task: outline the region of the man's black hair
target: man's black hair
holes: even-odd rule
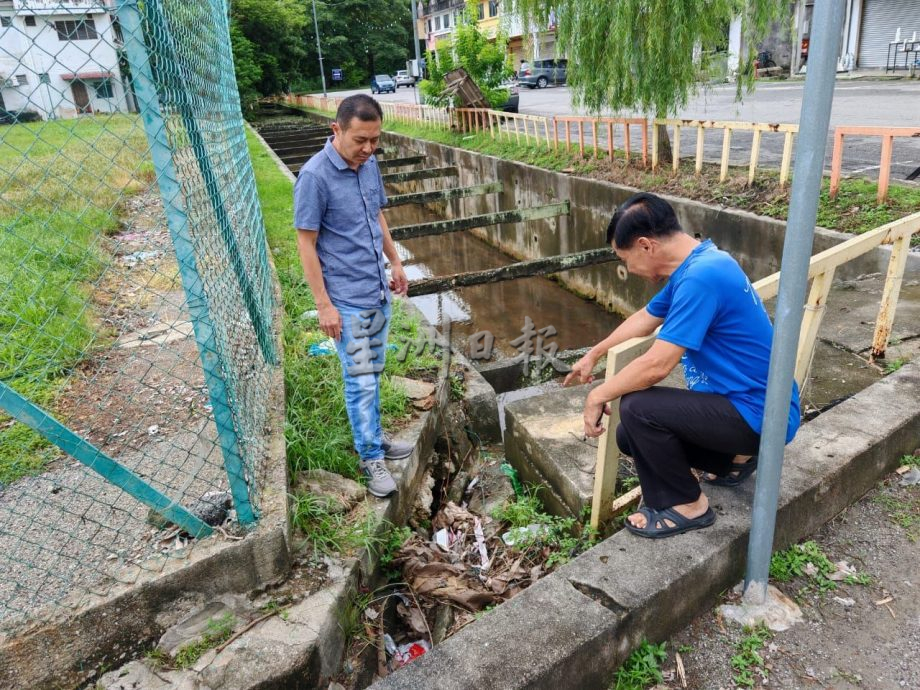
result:
[[[620,205],[612,217],[607,229],[607,244],[613,243],[618,249],[629,249],[639,237],[657,238],[670,236],[683,231],[671,205],[656,195],[649,193],[637,193]]]
[[[363,122],[383,121],[383,113],[378,101],[365,94],[357,94],[345,98],[338,107],[335,120],[343,131],[347,130],[351,123],[352,119],[357,118]]]

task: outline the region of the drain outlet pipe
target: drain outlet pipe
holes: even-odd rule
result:
[[[812,40],[810,47],[800,118],[799,141],[796,150],[789,214],[785,235],[761,440],[744,590],[745,603],[762,604],[766,602],[770,560],[772,554],[779,489],[799,336],[802,319],[824,162],[837,64],[837,47],[841,36],[845,4],[844,0],[817,0],[814,7]]]

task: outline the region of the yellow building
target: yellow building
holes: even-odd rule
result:
[[[500,27],[501,4],[500,0],[491,0],[478,3],[478,25],[481,32],[490,39],[494,39],[498,34]]]

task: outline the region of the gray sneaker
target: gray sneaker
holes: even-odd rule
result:
[[[414,449],[414,444],[401,442],[384,434],[382,442],[382,447],[384,451],[386,460],[401,460],[409,457],[412,453]]]
[[[379,460],[360,461],[360,468],[368,480],[368,491],[376,497],[383,498],[397,491],[396,483],[389,472],[386,468],[383,459]]]

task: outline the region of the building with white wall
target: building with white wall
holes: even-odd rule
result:
[[[0,108],[11,111],[30,111],[38,113],[43,119],[74,117],[78,115],[102,112],[128,112],[131,100],[119,63],[120,34],[114,19],[112,0],[0,0]]]

